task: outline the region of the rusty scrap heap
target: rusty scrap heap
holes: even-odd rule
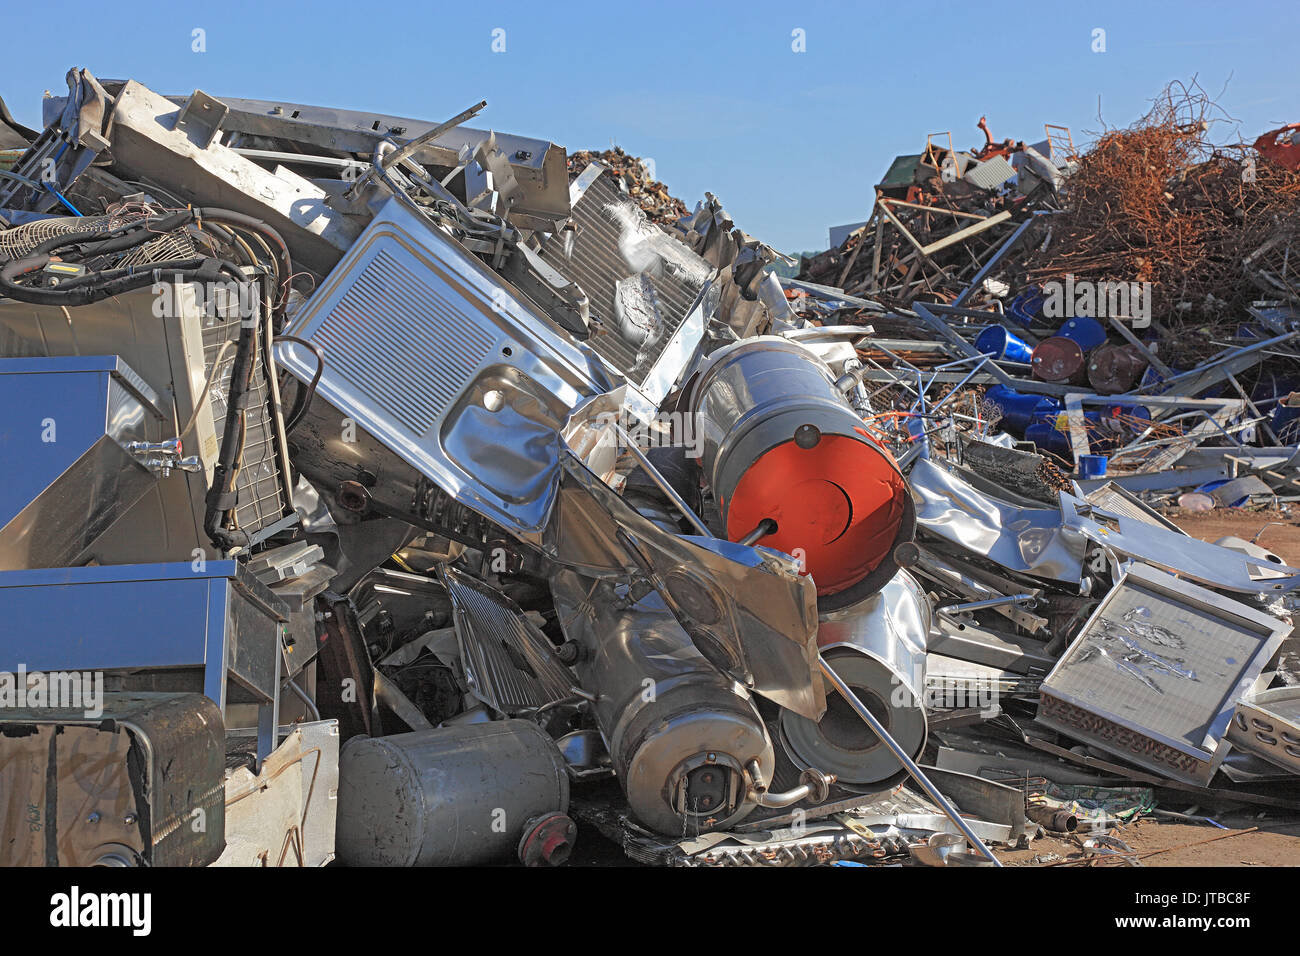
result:
[[[887,170],[866,225],[786,279],[787,258],[739,228],[711,192],[690,210],[621,148],[596,155],[473,125],[484,101],[440,122],[298,104],[160,92],[74,68],[36,131],[0,121],[0,795],[0,865],[407,866],[631,860],[677,866],[993,865],[1045,834],[1089,830],[1056,863],[1137,863],[1126,826],[1163,813],[1225,825],[1296,805],[1300,792],[1300,569],[1260,534],[1294,518],[1300,378],[1293,252],[1297,178],[1287,129],[1235,151],[1205,147],[1203,101],[1180,97],[1078,156],[1066,129],[1048,126],[1038,144],[993,139],[968,152],[937,136]],[[1202,542],[1168,516],[1171,506],[1245,517],[1239,534]]]
[[[568,155],[569,176],[572,181],[593,163],[601,163],[617,176],[622,190],[636,203],[651,223],[673,226],[689,215],[690,210],[684,202],[669,193],[665,184],[653,179],[653,166],[642,159],[627,154],[620,146],[603,151],[582,150]]]
[[[1036,247],[1031,235],[1024,265],[1024,280],[1039,284],[1071,274],[1077,279],[1152,282],[1152,318],[1177,334],[1191,361],[1202,357],[1214,335],[1231,336],[1236,321],[1256,299],[1279,299],[1300,304],[1300,286],[1288,253],[1300,236],[1300,171],[1246,146],[1215,147],[1206,139],[1215,110],[1205,93],[1176,87],[1163,94],[1146,116],[1129,128],[1107,132],[1081,158],[1071,177],[1064,212],[1051,220],[1051,237]]]

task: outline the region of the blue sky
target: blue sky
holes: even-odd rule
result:
[[[571,150],[617,145],[655,160],[659,177],[692,207],[707,189],[719,196],[739,226],[785,251],[823,248],[828,226],[868,216],[873,187],[895,154],[920,151],[927,133],[951,130],[958,149],[983,142],[975,123],[985,114],[996,138],[1041,139],[1044,122],[1070,126],[1078,144],[1099,127],[1098,108],[1108,125],[1128,125],[1168,81],[1196,76],[1223,105],[1242,125],[1215,130],[1218,139],[1247,138],[1300,117],[1300,4],[1292,0],[1064,3],[838,3],[702,2],[420,3],[147,2],[63,3],[55,16],[39,4],[15,4],[5,15],[7,44],[0,68],[0,92],[18,120],[38,127],[42,91],[65,92],[64,73],[75,64],[104,77],[132,77],[164,93],[192,91],[363,109],[432,120],[446,118],[482,98],[490,103],[476,124],[551,140]],[[1092,52],[1094,29],[1105,30],[1105,53]],[[205,30],[206,52],[193,52],[193,30]],[[505,52],[493,53],[493,30],[504,29]],[[795,52],[795,30],[803,30],[804,52]]]

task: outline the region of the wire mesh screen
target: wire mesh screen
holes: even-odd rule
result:
[[[268,385],[259,335],[256,361],[251,383],[252,404],[248,408],[242,462],[236,478],[237,501],[234,519],[236,527],[251,534],[275,523],[286,513],[285,484],[281,473],[269,405]],[[240,330],[238,309],[232,309],[229,316],[210,313],[227,310],[209,310],[204,319],[203,334],[205,374],[211,375],[212,365],[225,343],[237,341]],[[229,405],[229,386],[236,352],[232,345],[221,359],[221,365],[208,395],[219,443],[222,439],[224,423]]]
[[[54,238],[80,232],[108,232],[144,217],[138,214],[126,215],[121,214],[89,217],[61,217],[38,220],[0,231],[0,259],[11,260],[26,256],[41,243]],[[120,266],[140,265],[194,257],[197,253],[194,242],[183,231],[162,232],[155,238],[126,252],[116,264]]]

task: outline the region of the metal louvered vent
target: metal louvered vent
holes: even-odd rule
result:
[[[474,694],[499,711],[512,715],[569,697],[576,680],[567,667],[559,661],[549,640],[503,594],[460,572],[445,567],[442,576],[456,613],[455,626],[467,679]]]
[[[331,366],[362,394],[383,395],[388,412],[415,435],[425,435],[458,395],[466,376],[494,349],[494,338],[488,330],[463,320],[464,302],[451,303],[426,274],[417,274],[388,250],[380,248],[374,254],[343,297],[331,309],[314,333],[314,342],[327,350]],[[393,381],[409,383],[406,388],[393,388]]]
[[[637,387],[645,384],[656,364],[685,322],[712,273],[710,265],[693,251],[647,220],[639,208],[619,191],[617,177],[596,163],[571,183],[572,218],[577,234],[557,234],[541,248],[542,259],[581,287],[589,298],[591,317],[601,325],[587,342],[602,358]]]

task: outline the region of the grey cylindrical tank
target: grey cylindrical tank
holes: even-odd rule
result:
[[[547,812],[568,812],[569,782],[563,758],[551,738],[533,723],[519,719],[439,728],[379,738],[355,737],[346,744],[340,756],[336,849],[340,863],[356,866],[405,866],[472,865],[510,857],[518,848],[527,823]]]

